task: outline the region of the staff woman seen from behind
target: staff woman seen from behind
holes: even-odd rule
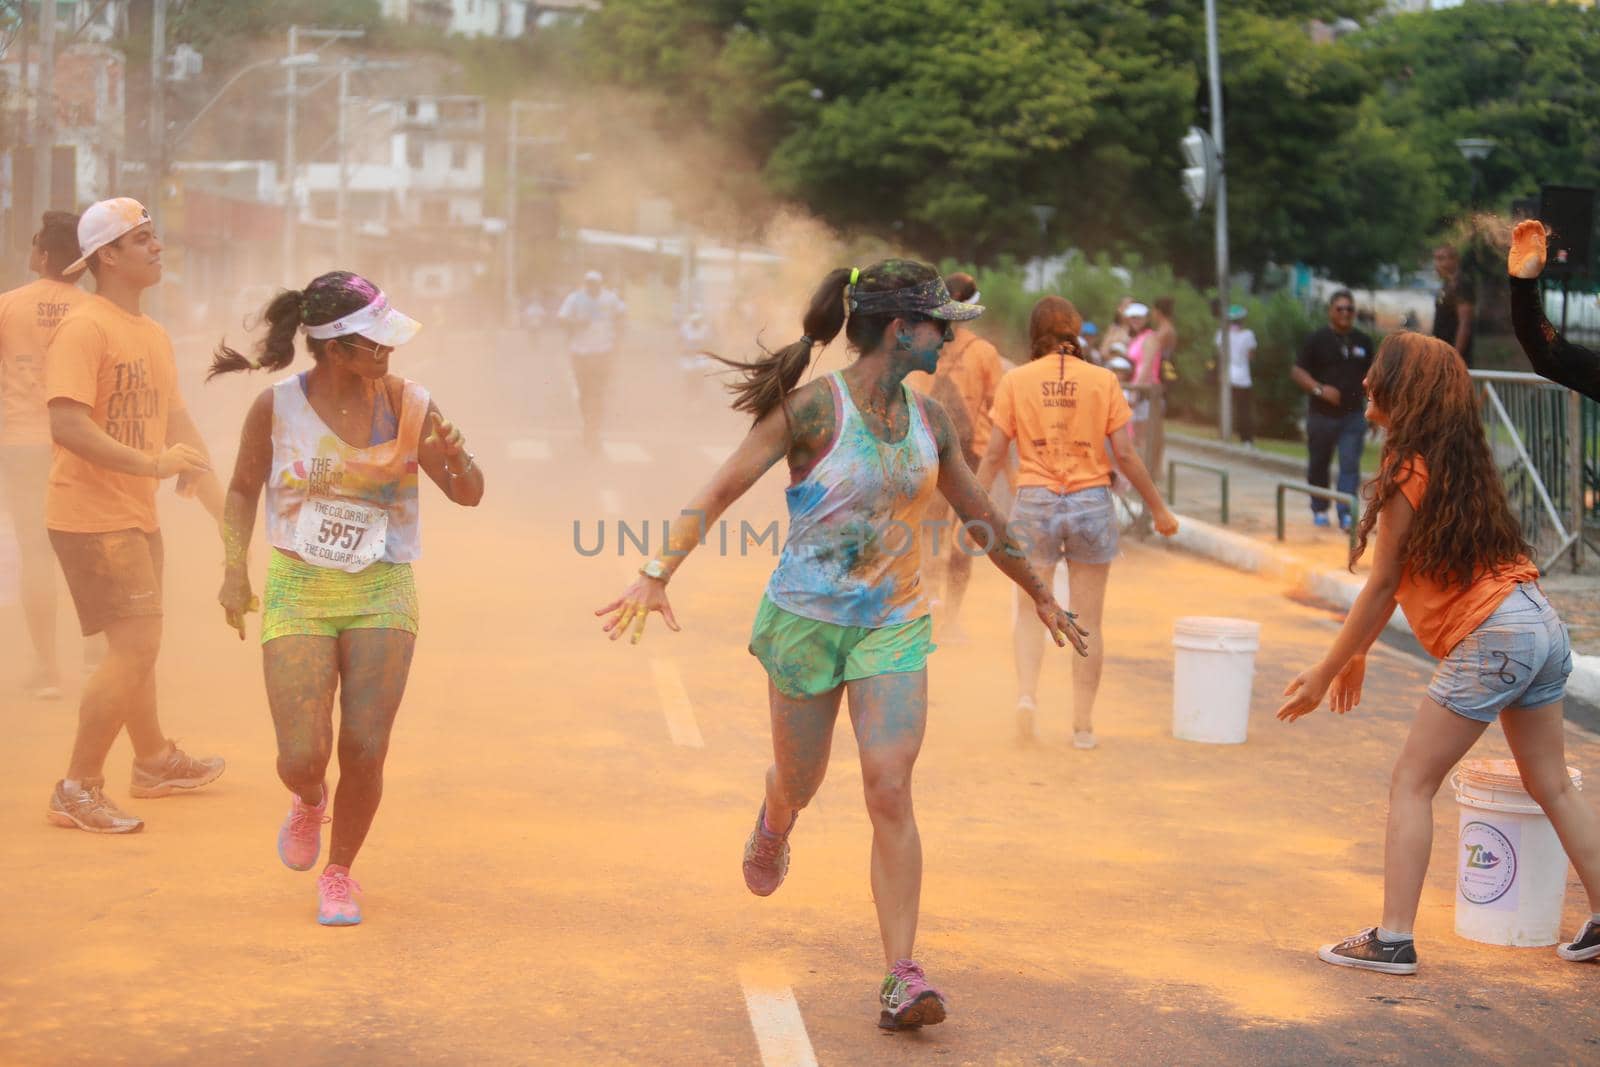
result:
[[[1086,657],[1073,663],[1073,722],[1075,747],[1094,748],[1093,711],[1106,653],[1101,624],[1109,568],[1118,551],[1118,526],[1110,491],[1113,467],[1109,453],[1147,505],[1159,533],[1172,537],[1178,522],[1162,500],[1133,443],[1129,425],[1132,413],[1115,372],[1088,363],[1080,357],[1081,317],[1069,300],[1049,295],[1036,303],[1029,321],[1031,362],[1004,375],[995,396],[992,436],[977,479],[986,488],[1002,468],[1013,441],[1021,458],[1011,522],[1034,570],[1049,576],[1063,559],[1067,562],[1072,605],[1089,634]],[[1044,633],[1019,613],[1013,623],[1018,688],[1018,731],[1025,741],[1033,738]]]

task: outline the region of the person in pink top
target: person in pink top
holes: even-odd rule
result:
[[[340,769],[328,862],[318,879],[318,922],[328,927],[361,922],[360,887],[349,874],[378,809],[389,742],[409,673],[418,627],[418,604],[410,565],[420,554],[419,469],[454,503],[475,507],[484,492],[484,476],[455,428],[445,421],[424,386],[388,372],[389,355],[421,329],[368,280],[342,270],[321,275],[303,289],[283,291],[264,310],[268,331],[253,360],[221,344],[208,377],[251,369],[283,370],[294,360],[296,333],[302,331],[315,365],[262,391],[247,413],[224,514],[225,577],[218,597],[229,625],[245,636],[244,614],[255,607],[246,561],[259,500],[265,487],[267,540],[271,543],[261,638],[268,701],[278,740],[277,770],[292,799],[277,839],[279,858],[293,871],[309,870],[318,859],[330,796],[325,777],[336,745]],[[333,708],[336,692],[341,705],[335,742]]]
[[[76,213],[46,211],[30,246],[29,269],[40,276],[36,281],[0,295],[0,482],[19,546],[22,605],[36,661],[25,683],[25,692],[37,699],[58,699],[62,696],[56,646],[55,568],[45,521],[44,508],[52,445],[44,379],[44,358],[50,337],[70,309],[90,298],[77,284],[81,270],[68,275],[65,268],[79,258]]]

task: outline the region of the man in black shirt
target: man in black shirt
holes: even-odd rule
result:
[[[1292,380],[1310,395],[1307,422],[1309,456],[1307,482],[1321,488],[1329,488],[1331,460],[1336,450],[1339,458],[1338,491],[1354,495],[1359,490],[1361,457],[1366,433],[1364,380],[1376,349],[1370,336],[1354,328],[1355,302],[1349,290],[1335,291],[1328,305],[1329,325],[1319,329],[1307,338],[1291,371]],[[1327,499],[1311,498],[1314,524],[1323,527],[1329,526]],[[1348,529],[1351,519],[1348,505],[1340,501],[1337,510],[1341,529]]]
[[[1441,280],[1441,289],[1436,299],[1432,331],[1432,336],[1453,345],[1469,368],[1472,364],[1474,335],[1473,324],[1476,296],[1475,287],[1472,282],[1462,271],[1459,253],[1452,245],[1442,245],[1433,252],[1434,266]]]

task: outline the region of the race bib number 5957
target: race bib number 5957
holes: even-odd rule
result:
[[[311,496],[302,506],[296,528],[296,551],[307,563],[354,573],[381,559],[386,547],[387,512],[384,508],[346,501]]]

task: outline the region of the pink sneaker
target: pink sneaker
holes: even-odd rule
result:
[[[321,841],[320,834],[321,826],[331,820],[326,814],[328,802],[328,789],[324,782],[322,800],[316,807],[308,805],[296,794],[292,794],[291,808],[280,829],[277,841],[278,854],[283,863],[292,870],[305,871],[312,867],[320,854]]]
[[[913,1029],[942,1022],[946,1018],[947,1005],[942,995],[928,983],[920,965],[910,959],[901,959],[896,962],[880,987],[880,1028],[888,1030]]]
[[[346,926],[359,924],[362,919],[361,908],[355,897],[362,892],[360,885],[350,876],[348,868],[330,864],[318,878],[319,907],[317,921],[324,926]]]

